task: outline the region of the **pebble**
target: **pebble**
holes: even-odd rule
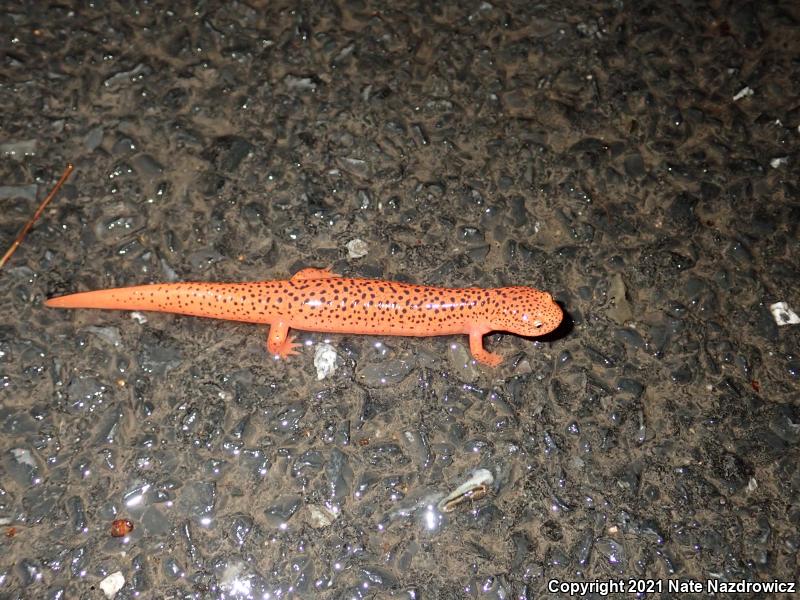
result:
[[[800,324],[800,318],[789,306],[786,302],[778,302],[770,305],[769,308],[777,325],[782,326]]]
[[[106,598],[112,599],[116,597],[117,593],[122,589],[125,584],[125,577],[121,571],[117,571],[109,575],[99,582],[99,586],[102,592],[105,594]]]
[[[367,243],[360,239],[354,239],[345,244],[348,251],[348,257],[352,259],[357,259],[365,257],[369,253],[369,249]]]
[[[319,343],[315,348],[313,363],[317,373],[317,379],[321,381],[326,378],[331,377],[335,374],[336,370],[337,357],[338,357],[335,347],[326,343]]]

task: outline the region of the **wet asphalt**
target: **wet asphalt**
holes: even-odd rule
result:
[[[762,584],[797,581],[800,540],[800,325],[778,324],[800,309],[800,153],[800,9],[792,2],[485,2],[196,2],[9,3],[0,10],[0,245],[3,252],[69,162],[75,172],[0,275],[0,598],[431,598],[706,597],[711,586],[740,585],[741,597],[774,597]],[[43,307],[44,299],[61,293],[165,281],[244,281],[284,278],[306,266],[331,267],[340,274],[455,287],[524,285],[550,291],[567,313],[561,328],[541,339],[492,334],[485,343],[506,360],[494,370],[472,362],[466,336],[415,338],[300,333],[301,354],[279,362],[267,355],[265,327],[166,314],[55,310]]]

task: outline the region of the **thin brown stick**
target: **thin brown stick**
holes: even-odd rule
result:
[[[12,244],[0,260],[0,269],[4,268],[3,267],[23,241],[25,237],[48,205],[51,202],[62,186],[69,177],[74,169],[72,164],[68,163],[61,177],[47,196],[43,200],[30,220],[24,226]]]

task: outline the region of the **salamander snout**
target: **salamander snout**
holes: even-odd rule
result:
[[[563,317],[562,310],[549,293],[526,287],[514,287],[497,289],[500,299],[497,309],[490,319],[492,328],[495,330],[511,332],[523,336],[539,336],[547,334],[556,329],[561,322]]]

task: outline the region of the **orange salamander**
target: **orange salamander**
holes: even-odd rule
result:
[[[410,284],[383,280],[340,277],[325,269],[305,268],[287,280],[235,283],[205,283],[195,282],[156,284],[85,292],[47,299],[45,305],[49,307],[154,311],[271,325],[266,346],[271,354],[284,358],[297,353],[290,329],[335,333],[412,336],[468,334],[471,353],[478,362],[496,367],[503,358],[483,348],[483,336],[492,331],[505,331],[524,336],[537,336],[552,332],[562,321],[562,310],[549,294],[529,287],[481,288],[445,288]]]

